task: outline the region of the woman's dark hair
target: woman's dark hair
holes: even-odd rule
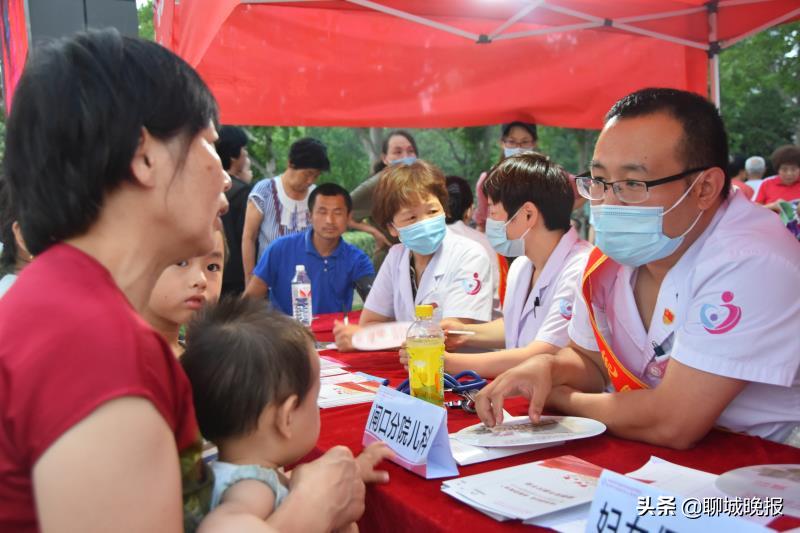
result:
[[[187,63],[165,48],[151,41],[123,36],[114,28],[80,33],[38,47],[32,51],[15,92],[7,126],[4,166],[26,245],[32,254],[39,254],[52,244],[83,233],[95,222],[103,205],[105,195],[132,178],[131,163],[144,129],[157,139],[166,140],[181,137],[184,157],[191,140],[212,122],[217,123],[217,105],[207,86]]]
[[[215,147],[220,159],[223,169],[227,171],[231,168],[232,159],[236,159],[240,157],[241,151],[247,145],[249,140],[246,132],[241,127],[226,125],[220,128],[219,133],[219,137],[215,144]]]
[[[533,123],[528,123],[520,121],[515,121],[502,125],[501,130],[501,138],[505,138],[509,134],[511,129],[517,127],[524,129],[532,136],[534,142],[538,140],[537,125]]]
[[[542,215],[547,230],[570,230],[570,216],[574,201],[574,193],[567,174],[561,166],[553,162],[546,156],[533,152],[527,152],[507,158],[493,168],[482,185],[483,193],[495,203],[501,202],[509,218],[513,216],[525,202],[532,202]]]
[[[17,252],[16,240],[12,228],[16,217],[12,208],[12,205],[7,184],[4,179],[0,179],[0,240],[3,244],[2,253],[0,253],[0,278],[4,275],[14,273],[16,268]]]
[[[446,182],[448,197],[449,214],[446,220],[447,225],[463,220],[466,213],[472,205],[474,200],[471,188],[467,181],[461,177],[457,176],[446,176]]]
[[[388,154],[390,141],[394,136],[401,136],[407,139],[412,146],[418,158],[420,155],[414,137],[407,130],[394,130],[384,137],[381,150],[383,156]],[[373,164],[373,174],[376,174],[388,166],[380,159]]]
[[[330,163],[327,154],[327,148],[324,143],[316,139],[310,138],[303,138],[291,144],[288,159],[292,167],[296,169],[314,169],[323,172],[330,170]]]
[[[201,311],[190,324],[187,330],[187,348],[180,361],[191,383],[196,414],[201,432],[205,438],[214,442],[247,434],[256,429],[261,412],[269,403],[279,403],[296,394],[302,402],[312,386],[310,353],[314,340],[310,332],[295,320],[281,313],[267,308],[262,301],[229,295],[224,297],[216,304]]]

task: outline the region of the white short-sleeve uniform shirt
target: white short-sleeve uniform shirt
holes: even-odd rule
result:
[[[616,355],[627,369],[651,386],[657,386],[667,369],[670,357],[695,369],[749,382],[718,418],[717,424],[725,428],[783,442],[800,420],[800,245],[783,226],[774,213],[748,201],[739,191],[731,191],[731,196],[723,203],[709,227],[668,273],[662,283],[649,329],[643,326],[633,295],[636,270],[625,266],[613,270],[595,287],[594,306],[599,327]],[[598,351],[583,297],[578,296],[569,328],[570,338],[585,349]]]
[[[457,221],[447,226],[454,233],[470,239],[480,244],[488,255],[492,271],[492,282],[493,308],[496,312],[492,317],[500,316],[501,308],[499,293],[500,272],[499,271],[499,259],[496,251],[492,248],[491,244],[485,234],[475,229],[468,226],[462,221]]]
[[[532,288],[529,288],[533,273],[533,264],[527,257],[521,256],[514,260],[508,272],[506,295],[503,311],[505,334],[505,348],[515,348],[525,346],[536,340],[562,347],[569,343],[567,328],[572,316],[573,301],[579,290],[580,277],[584,269],[591,245],[579,238],[577,232],[572,228],[564,234],[551,254]]]
[[[450,317],[487,321],[491,318],[492,306],[492,278],[489,258],[480,245],[447,229],[442,244],[434,254],[422,275],[415,299],[412,292],[410,270],[410,251],[402,244],[394,245],[388,253],[378,273],[363,308],[398,321],[413,321],[415,317],[415,306],[421,304],[436,304],[435,317],[439,319]]]

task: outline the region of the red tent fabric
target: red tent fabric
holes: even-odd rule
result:
[[[28,41],[27,22],[25,12],[26,7],[23,0],[0,0],[0,43],[0,48],[2,52],[2,61],[4,96],[6,114],[10,112],[12,96],[23,70],[28,51]]]
[[[617,98],[645,86],[669,86],[708,94],[709,50],[715,51],[766,27],[800,17],[799,0],[724,0],[707,5],[701,0],[301,0],[278,2],[271,0],[159,0],[155,7],[156,38],[197,68],[220,102],[223,122],[262,125],[454,127],[526,120],[541,124],[583,128],[600,127],[603,115]]]

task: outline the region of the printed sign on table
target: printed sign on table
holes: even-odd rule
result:
[[[745,533],[770,531],[756,523],[732,516],[703,514],[700,499],[689,497],[685,498],[608,470],[604,470],[598,483],[587,521],[585,531],[595,533],[626,531],[641,533],[706,533],[712,531],[724,531],[728,533]]]
[[[376,441],[383,441],[396,453],[393,462],[427,479],[458,476],[458,469],[452,455],[448,436],[446,410],[388,387],[380,386],[368,417],[362,442],[365,446]]]

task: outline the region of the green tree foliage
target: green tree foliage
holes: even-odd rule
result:
[[[795,142],[800,134],[800,61],[797,56],[800,49],[800,23],[796,22],[771,29],[751,37],[722,52],[720,62],[721,109],[729,133],[731,152],[746,155],[759,155],[768,156],[778,146]]]
[[[154,8],[152,0],[148,0],[147,2],[139,6],[137,9],[139,32],[140,37],[151,40],[155,40],[154,27],[154,23],[153,19],[154,15]]]

